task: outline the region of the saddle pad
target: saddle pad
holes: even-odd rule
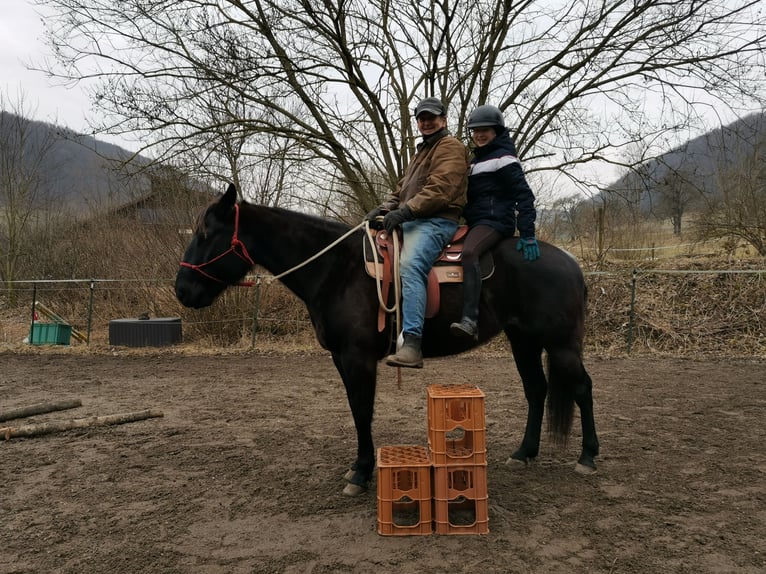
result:
[[[463,242],[456,244],[449,244],[435,264],[432,271],[438,283],[461,283],[463,279],[463,272],[461,263]],[[370,277],[384,277],[384,263],[380,252],[371,250],[368,239],[363,238],[363,247],[365,262],[365,270]],[[480,259],[482,279],[490,278],[494,270],[494,263],[491,253],[485,252]],[[461,226],[456,235],[462,240],[467,232],[467,226]],[[371,234],[378,233],[371,229]]]

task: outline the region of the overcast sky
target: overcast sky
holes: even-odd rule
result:
[[[28,67],[40,67],[50,52],[45,44],[44,29],[41,19],[41,8],[33,4],[31,0],[0,0],[2,11],[0,18],[0,91],[14,107],[18,104],[19,94],[23,94],[23,112],[26,117],[67,127],[82,133],[89,132],[86,118],[93,115],[88,97],[82,86],[64,87],[41,72],[29,70]],[[131,149],[135,147],[122,141],[99,136],[99,138]]]
[[[0,91],[12,105],[17,103],[19,94],[23,94],[23,114],[33,119],[52,123],[69,128],[80,133],[89,133],[87,117],[96,117],[97,112],[92,110],[85,88],[80,85],[66,87],[49,78],[42,72],[27,69],[31,67],[42,67],[49,51],[45,43],[41,12],[43,8],[34,5],[32,0],[0,0],[3,11],[0,15]],[[113,143],[134,151],[141,146],[123,139],[100,135],[99,139]],[[727,110],[718,109],[718,113],[730,116]],[[704,107],[700,112],[705,113],[714,108]],[[725,117],[726,122],[733,121],[735,117]],[[688,138],[700,134],[689,133]],[[604,171],[603,166],[598,169]]]

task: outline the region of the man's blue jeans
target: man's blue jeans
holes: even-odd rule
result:
[[[402,331],[422,338],[426,307],[428,275],[434,263],[457,230],[458,222],[445,218],[430,218],[411,221],[402,223],[403,245],[400,260],[400,273],[402,288]]]

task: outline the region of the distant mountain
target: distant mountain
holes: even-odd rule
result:
[[[646,189],[641,205],[646,208],[655,203],[657,190],[669,177],[679,174],[700,193],[713,194],[718,193],[717,184],[723,171],[734,166],[745,158],[752,155],[756,146],[766,141],[766,112],[757,112],[744,117],[724,127],[716,129],[690,140],[684,144],[663,154],[656,159],[646,162],[642,167],[643,177],[633,174],[626,175],[609,186],[609,190],[619,192],[623,190]]]
[[[33,148],[41,142],[50,141],[51,146],[39,170],[43,189],[42,196],[54,205],[84,213],[99,209],[113,209],[133,202],[149,193],[151,186],[148,177],[131,178],[129,183],[118,167],[132,157],[133,153],[118,146],[47,123],[24,119],[30,132],[27,146]],[[624,176],[608,187],[610,191],[645,189],[640,203],[647,210],[657,202],[656,189],[671,174],[680,170],[697,189],[713,194],[716,190],[716,175],[723,168],[732,166],[742,158],[752,153],[755,145],[766,138],[766,113],[754,113],[724,127],[699,136],[647,163],[642,167],[643,181],[635,173]],[[0,112],[0,147],[8,141],[6,132],[18,117],[6,112]],[[149,163],[147,158],[137,157],[130,164],[135,167]],[[0,193],[0,206],[5,195]]]
[[[147,178],[131,178],[129,183],[125,177],[124,165],[134,154],[118,146],[47,123],[22,118],[0,110],[0,146],[13,146],[20,138],[19,134],[23,129],[25,145],[24,155],[26,163],[39,179],[41,188],[38,196],[48,204],[77,213],[123,205],[148,192],[149,183]],[[149,162],[146,158],[138,157],[130,161],[136,167]],[[0,193],[0,204],[7,195]],[[0,148],[0,155],[7,153]]]

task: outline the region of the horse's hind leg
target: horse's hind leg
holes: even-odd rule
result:
[[[355,496],[366,491],[372,476],[375,464],[373,439],[371,430],[374,408],[377,363],[374,358],[365,359],[361,350],[357,352],[332,353],[334,363],[342,378],[356,428],[358,448],[356,460],[344,477],[348,482],[343,491],[344,495]]]
[[[581,382],[575,386],[575,401],[580,411],[581,417],[581,423],[583,439],[582,444],[582,452],[575,470],[584,474],[587,474],[595,471],[596,467],[594,459],[599,453],[599,444],[596,432],[593,407],[592,388],[592,380],[583,366]]]
[[[594,458],[599,454],[599,444],[595,427],[592,392],[592,381],[583,364],[581,356],[577,350],[569,348],[548,349],[548,369],[550,389],[549,405],[549,417],[552,431],[557,438],[565,440],[570,431],[572,420],[573,403],[577,404],[580,412],[582,435],[582,451],[575,470],[581,473],[590,473],[596,470]]]
[[[511,329],[506,329],[506,335],[510,341],[513,355],[517,369],[521,377],[525,396],[528,404],[528,412],[524,437],[519,448],[511,455],[511,459],[527,463],[538,455],[547,389],[547,383],[542,364],[542,347],[537,344],[528,341]]]

